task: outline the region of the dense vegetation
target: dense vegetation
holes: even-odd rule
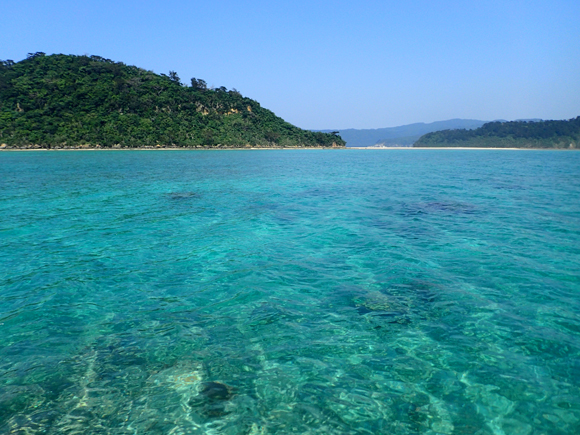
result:
[[[472,130],[447,130],[429,133],[422,136],[415,142],[414,147],[486,147],[509,148],[552,148],[561,149],[580,148],[580,116],[574,119],[558,121],[544,121],[532,122],[524,121],[502,122],[494,122],[486,123],[482,127]]]
[[[187,147],[206,146],[212,147],[283,146],[344,146],[344,142],[337,134],[306,131],[289,124],[253,100],[242,96],[238,91],[224,88],[209,89],[203,80],[192,78],[190,86],[184,86],[175,72],[159,75],[143,69],[95,56],[49,55],[33,53],[20,62],[0,61],[0,143],[10,147],[70,147],[85,146],[118,147],[167,146]]]

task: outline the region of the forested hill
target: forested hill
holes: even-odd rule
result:
[[[535,148],[576,149],[580,148],[580,116],[570,120],[529,122],[523,121],[501,122],[494,122],[486,123],[482,127],[472,130],[447,130],[429,133],[422,136],[415,142],[414,147],[485,147],[508,148]]]
[[[47,55],[35,52],[20,62],[0,61],[0,142],[3,147],[127,147],[156,146],[196,147],[301,146],[344,146],[345,142],[336,134],[306,131],[289,124],[253,100],[242,96],[238,91],[224,88],[209,89],[203,80],[193,78],[186,87],[175,72],[159,75],[143,69],[95,56]]]

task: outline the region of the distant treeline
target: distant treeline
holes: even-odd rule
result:
[[[543,121],[531,122],[527,121],[495,122],[486,123],[482,127],[472,130],[446,130],[429,133],[422,136],[415,142],[414,147],[484,147],[507,148],[552,148],[561,149],[580,148],[580,116],[573,119],[557,121]]]
[[[30,53],[26,59],[19,62],[0,61],[0,142],[9,147],[65,147],[88,146],[114,147],[169,146],[185,147],[308,146],[344,146],[345,142],[336,134],[315,132],[300,129],[284,121],[252,99],[244,97],[235,89],[229,90],[224,87],[209,89],[204,80],[192,78],[189,86],[185,86],[174,71],[164,75],[96,56],[48,55],[41,53]]]

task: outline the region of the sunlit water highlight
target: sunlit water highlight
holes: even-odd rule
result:
[[[0,162],[0,433],[17,434],[418,434],[580,434],[580,153],[532,151],[289,151],[154,151],[1,153]]]

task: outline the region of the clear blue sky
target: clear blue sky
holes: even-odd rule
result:
[[[313,129],[377,128],[457,118],[468,118],[485,120],[526,118],[565,119],[580,116],[580,0],[417,1],[324,1],[318,0],[270,1],[102,0],[1,0],[0,59],[22,60],[30,52],[77,54],[94,54],[161,73],[175,70],[184,82],[189,84],[191,77],[202,78],[211,85],[237,89],[298,127]]]

